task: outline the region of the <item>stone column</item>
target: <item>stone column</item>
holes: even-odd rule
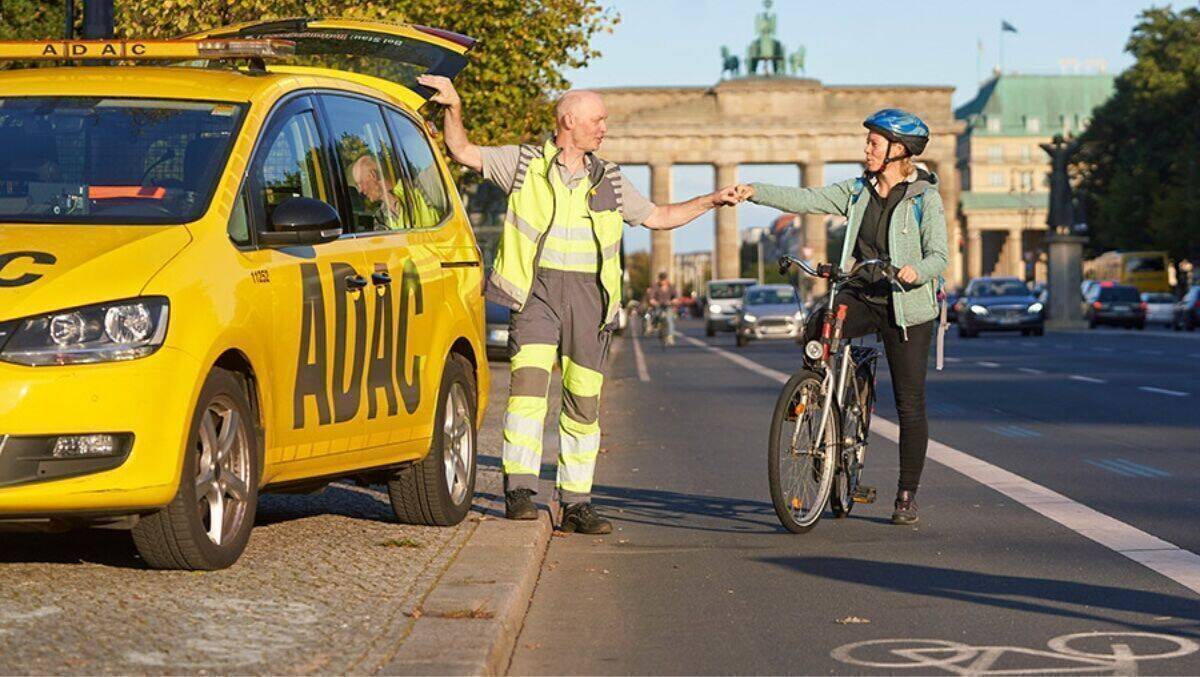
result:
[[[1024,281],[1023,238],[1023,228],[1017,227],[1010,228],[1006,240],[1006,251],[1008,255],[1008,259],[1007,266],[1009,270],[1008,274]]]
[[[714,278],[735,278],[740,276],[740,247],[736,207],[722,207],[717,209],[715,221],[714,256]],[[716,164],[715,181],[717,189],[737,183],[738,168],[737,164],[724,164]]]
[[[652,283],[656,279],[659,272],[666,271],[674,283],[675,281],[673,246],[673,231],[652,230],[651,235],[651,262],[650,279]],[[650,164],[651,175],[650,182],[651,201],[657,205],[667,205],[672,203],[672,165],[668,163]]]
[[[960,247],[963,227],[959,219],[959,205],[960,183],[953,159],[937,163],[941,170],[938,174],[940,194],[943,200],[947,230],[948,253],[949,257],[948,265],[944,276],[951,287],[965,284],[963,253]]]
[[[968,269],[967,271],[968,279],[973,279],[982,276],[982,230],[977,228],[968,228],[967,248],[968,264]]]
[[[832,257],[827,253],[828,243],[828,236],[826,226],[828,215],[822,214],[807,214],[801,216],[804,228],[805,244],[813,250],[813,263],[832,262],[836,263],[836,254]],[[814,160],[806,164],[801,165],[801,185],[807,188],[820,187],[825,184],[824,163],[819,160]],[[825,294],[827,290],[827,282],[822,279],[812,279],[812,293],[817,296]]]

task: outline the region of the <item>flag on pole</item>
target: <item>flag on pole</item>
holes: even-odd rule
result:
[[[1017,29],[1010,23],[1004,20],[1002,20],[1001,28],[1002,32],[1009,32],[1018,33]]]

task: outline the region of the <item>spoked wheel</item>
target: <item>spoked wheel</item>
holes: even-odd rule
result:
[[[864,464],[871,413],[874,401],[874,392],[869,379],[858,378],[860,397],[858,402],[852,402],[846,407],[842,428],[842,442],[839,463],[835,471],[830,501],[831,510],[834,516],[841,518],[849,515],[855,503],[854,497],[858,491],[862,471]]]
[[[822,378],[813,372],[803,371],[793,376],[785,386],[776,405],[770,430],[768,474],[773,505],[783,526],[793,533],[806,533],[817,524],[828,502],[833,480],[840,430],[837,413],[831,415],[822,440],[817,439],[821,420],[822,398]]]

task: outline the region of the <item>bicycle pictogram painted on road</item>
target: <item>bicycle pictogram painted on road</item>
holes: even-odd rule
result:
[[[1048,650],[1013,646],[975,646],[953,641],[930,639],[886,639],[862,641],[844,645],[831,652],[832,657],[844,663],[879,670],[919,670],[924,675],[937,671],[960,675],[1070,674],[1074,673],[1136,675],[1139,662],[1168,660],[1194,654],[1200,646],[1192,640],[1165,634],[1134,632],[1108,632],[1098,631],[1064,635],[1051,639],[1047,644]]]

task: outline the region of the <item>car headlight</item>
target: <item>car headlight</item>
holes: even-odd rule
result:
[[[82,364],[136,359],[154,353],[165,339],[169,304],[165,297],[146,297],[65,310],[21,320],[10,338],[0,348],[0,360],[31,366]]]
[[[793,319],[797,321],[803,321],[804,319],[804,315],[803,311],[798,311],[794,314]]]
[[[711,304],[709,307],[709,312],[713,314],[719,314],[723,311],[720,306],[716,304]]]
[[[742,316],[742,320],[749,323],[753,323],[757,321],[757,317],[752,314],[747,313]]]
[[[1033,314],[1039,313],[1043,310],[1044,306],[1041,302],[1036,302],[1028,307],[1027,312]]]
[[[986,315],[990,313],[987,308],[980,305],[971,305],[970,310],[974,313],[980,315]]]

